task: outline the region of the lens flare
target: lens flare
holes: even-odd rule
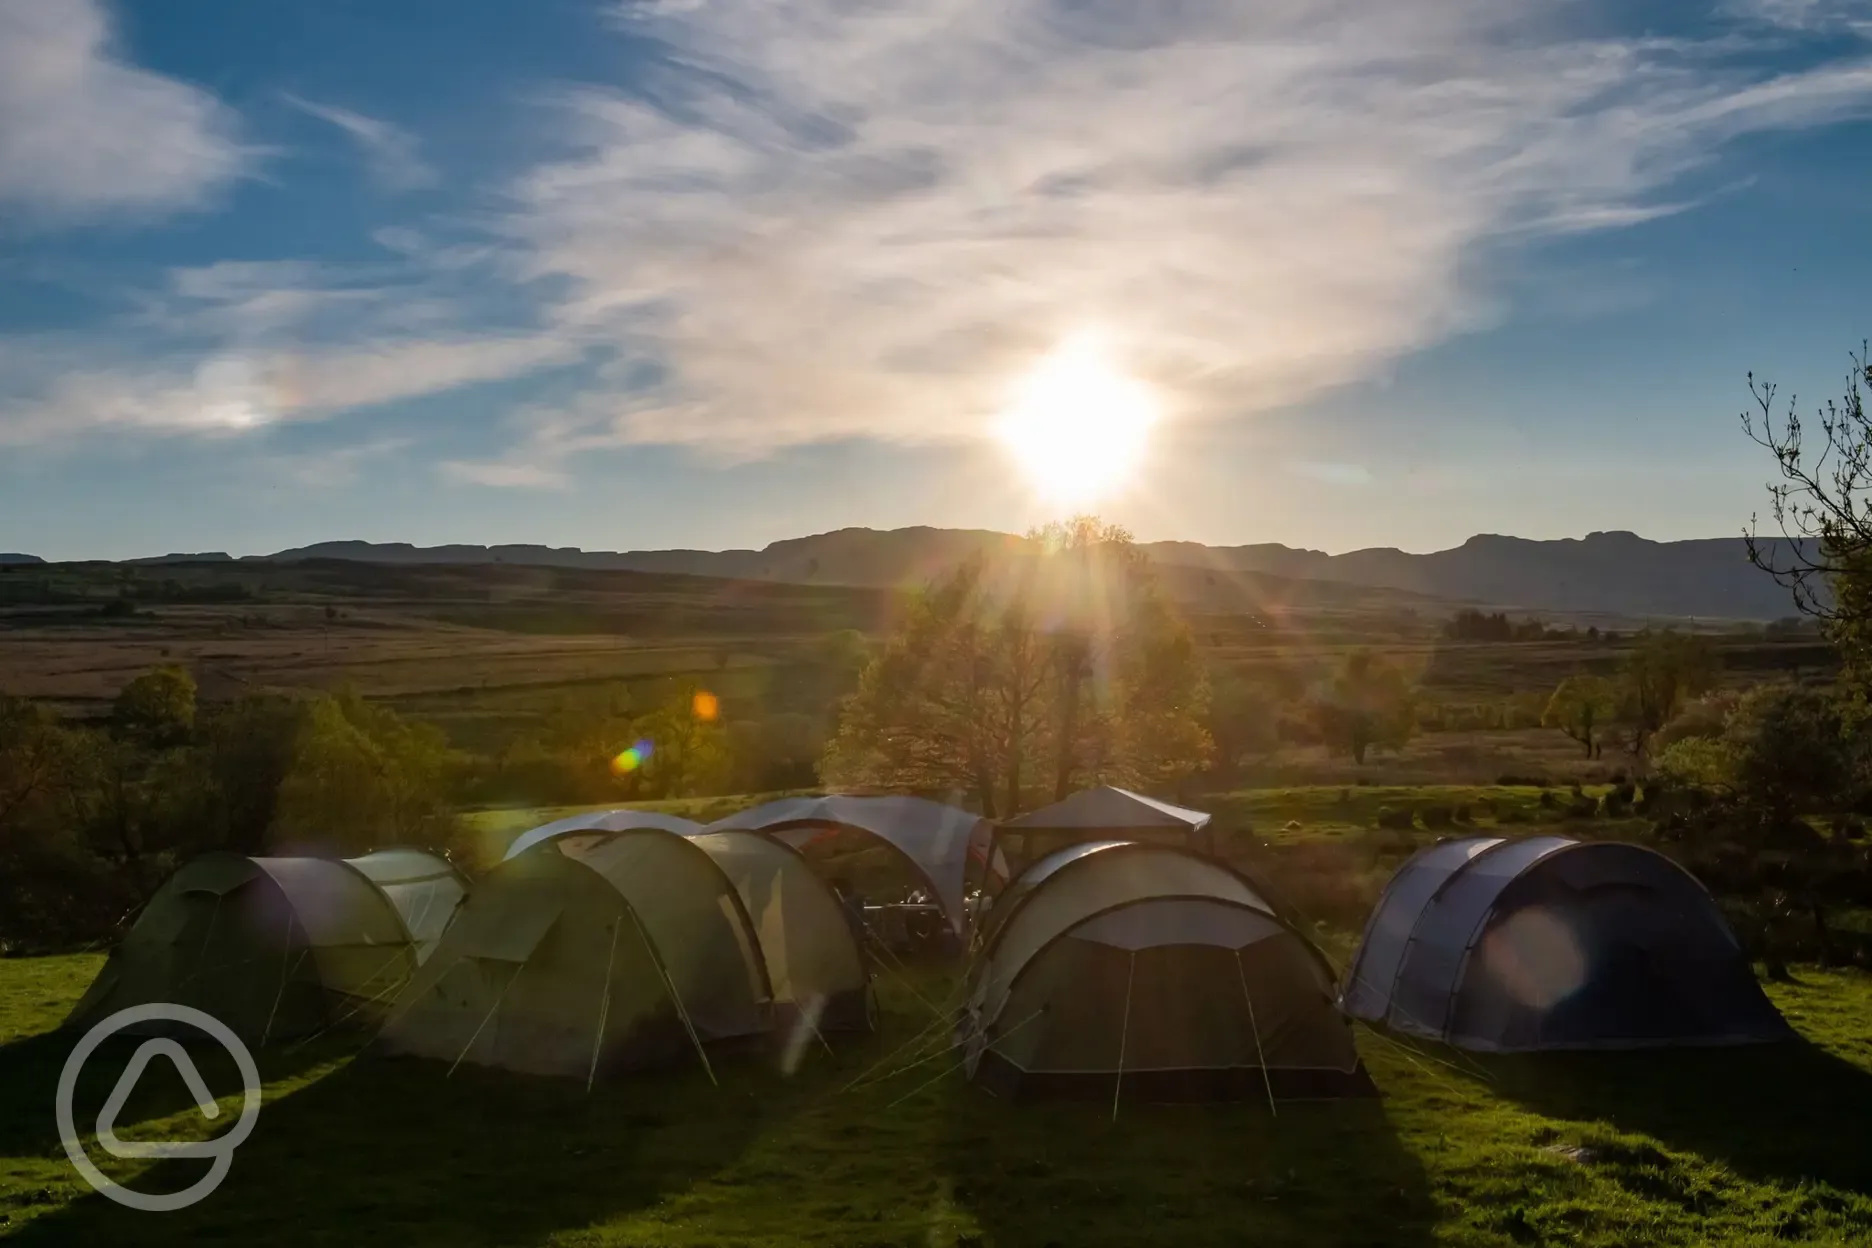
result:
[[[647,740],[640,740],[622,751],[610,761],[610,769],[614,775],[622,776],[641,768],[649,759],[653,751],[652,743]]]
[[[692,701],[693,713],[697,719],[706,722],[713,722],[718,718],[720,710],[719,697],[715,694],[706,690],[696,692]]]

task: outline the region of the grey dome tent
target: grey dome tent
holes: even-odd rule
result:
[[[461,877],[444,859],[419,851],[397,849],[350,860],[252,857],[216,852],[195,859],[179,869],[149,901],[65,1024],[84,1028],[128,1006],[169,1001],[204,1010],[253,1044],[302,1037],[342,1023],[380,1023],[392,996],[411,978],[453,915],[465,889]]]
[[[503,859],[515,857],[538,844],[571,836],[604,832],[623,832],[641,829],[655,829],[687,836],[703,831],[703,825],[676,815],[623,808],[576,814],[532,828],[515,837],[503,855]]]
[[[1031,865],[1070,845],[1115,838],[1182,847],[1201,852],[1213,852],[1208,827],[1212,818],[1208,813],[1174,805],[1121,788],[1102,786],[1076,792],[1056,803],[1001,822],[996,828],[996,844],[1017,867]]]
[[[734,885],[751,920],[780,1014],[802,1017],[820,1032],[872,1030],[876,1022],[869,966],[842,904],[829,886],[794,848],[754,832],[726,830],[698,834],[690,839],[711,856]]]
[[[378,1041],[379,1050],[532,1073],[585,1077],[675,1061],[710,1044],[770,1032],[772,992],[751,921],[733,884],[707,852],[680,835],[650,828],[614,834],[569,853],[550,840],[502,862],[474,887],[433,955],[397,1000]]]
[[[1029,868],[1030,886],[1010,885],[1010,901],[971,972],[962,1031],[971,1078],[997,1093],[1117,1096],[1123,1091],[1147,1099],[1292,1099],[1366,1095],[1372,1091],[1347,1023],[1334,1008],[1332,974],[1322,955],[1247,880],[1224,865],[1178,848],[1128,841],[1070,847]]]
[[[1347,978],[1341,1004],[1345,1014],[1407,1034],[1480,1051],[1504,1052],[1766,1042],[1791,1038],[1791,1030],[1761,989],[1712,898],[1696,879],[1663,855],[1635,845],[1544,836],[1516,840],[1482,837],[1448,841],[1417,853],[1392,878],[1370,920]]]
[[[835,796],[780,799],[709,824],[708,831],[737,830],[761,832],[801,850],[844,829],[865,834],[892,848],[921,876],[955,932],[964,933],[968,924],[965,893],[970,874],[985,880],[1006,876],[992,845],[992,827],[975,813],[914,796]]]

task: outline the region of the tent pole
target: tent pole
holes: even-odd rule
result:
[[[1277,1117],[1276,1103],[1271,1090],[1271,1079],[1266,1064],[1251,995],[1246,984],[1245,970],[1242,962],[1240,948],[1234,951],[1238,969],[1238,980],[1242,986],[1257,1050],[1257,1057],[1259,1061],[1270,1108],[1270,1117]]]
[[[285,937],[282,948],[282,973],[278,989],[260,1040],[263,1047],[268,1042],[279,1004],[283,998],[283,992],[292,972],[296,967],[296,963],[289,963],[291,935],[294,923],[294,916],[289,906],[287,912]],[[309,937],[306,950],[310,949]],[[305,951],[301,951],[302,958]]]
[[[663,962],[659,952],[633,907],[625,900],[624,907],[630,914],[670,997],[712,1083],[719,1087],[719,1082],[684,1004]]]
[[[1130,954],[1127,978],[1127,991],[1121,1031],[1121,1041],[1112,1107],[1112,1121],[1115,1122],[1117,1117],[1125,1058],[1128,1042],[1128,1023],[1131,1010],[1135,965],[1135,949]]]
[[[494,1016],[511,987],[525,967],[526,962],[519,963],[507,982],[502,988],[495,1001],[462,1050],[449,1069],[446,1078],[452,1076],[489,1022]]]
[[[592,1088],[608,1019],[609,1000],[611,995],[616,943],[621,924],[614,923],[607,959],[601,1008],[594,1042],[591,1062],[588,1071],[586,1090],[589,1095]]]

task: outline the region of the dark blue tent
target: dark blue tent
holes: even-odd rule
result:
[[[1790,1038],[1792,1031],[1761,989],[1713,900],[1694,877],[1660,854],[1637,846],[1544,836],[1517,840],[1481,837],[1444,842],[1412,857],[1389,883],[1370,921],[1341,993],[1344,1013],[1407,1034],[1477,1050],[1499,1052],[1768,1042]]]

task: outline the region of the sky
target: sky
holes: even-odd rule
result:
[[[1871,332],[1872,0],[761,0],[0,0],[0,548],[71,560],[199,551],[258,553],[323,540],[530,542],[608,549],[743,547],[846,526],[1025,528],[1069,508],[997,432],[1064,344],[1097,342],[1101,364],[1051,435],[1061,456],[1107,445],[1103,394],[1147,395],[1152,424],[1105,494],[1076,500],[1150,539],[1432,551],[1484,532],[1546,538],[1625,528],[1660,540],[1735,534],[1763,505],[1773,462],[1739,430],[1751,369],[1811,405],[1842,390],[1851,352]]]

